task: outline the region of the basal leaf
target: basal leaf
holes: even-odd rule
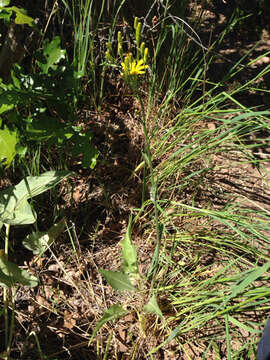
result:
[[[99,270],[102,275],[104,276],[107,281],[113,288],[117,290],[122,291],[126,290],[133,291],[137,290],[131,283],[129,278],[128,275],[121,272],[117,272],[104,270]]]
[[[116,304],[112,306],[103,314],[103,316],[102,317],[97,324],[95,329],[92,334],[91,338],[90,338],[88,346],[90,345],[93,339],[102,326],[109,321],[112,321],[124,316],[128,313],[126,310],[125,310],[120,306]]]
[[[129,222],[126,233],[122,241],[122,253],[124,261],[122,268],[125,273],[134,275],[138,275],[139,273],[137,261],[137,252],[135,247],[132,243],[131,238],[131,233],[132,219],[130,216],[129,221]]]
[[[17,132],[9,130],[5,125],[4,130],[0,130],[0,160],[4,165],[9,166],[13,160],[16,154],[16,146],[18,142]]]
[[[30,250],[35,254],[37,254],[42,255],[55,240],[64,230],[65,228],[65,218],[63,218],[60,222],[54,225],[50,228],[48,232],[32,232],[34,233],[28,235],[23,241],[23,245],[29,250]]]
[[[38,285],[38,280],[35,276],[31,275],[25,270],[20,269],[18,266],[11,262],[7,260],[6,256],[4,255],[5,256],[0,256],[0,285],[2,286],[11,287],[17,284],[33,287]]]
[[[163,315],[159,307],[157,302],[156,297],[154,294],[149,301],[144,307],[144,310],[147,312],[151,313],[155,313],[161,317],[162,319]]]

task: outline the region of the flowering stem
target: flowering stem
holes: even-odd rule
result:
[[[151,288],[153,285],[156,275],[162,237],[162,229],[161,225],[159,221],[159,216],[157,202],[157,181],[155,180],[151,154],[150,141],[148,134],[146,123],[146,119],[144,105],[141,97],[138,92],[136,96],[140,103],[142,115],[142,122],[145,139],[145,149],[144,156],[145,164],[149,167],[150,175],[151,188],[150,193],[151,199],[153,203],[154,209],[155,226],[156,230],[157,242],[156,246],[150,267],[147,274],[147,278],[152,277]],[[145,171],[144,174],[145,177]]]

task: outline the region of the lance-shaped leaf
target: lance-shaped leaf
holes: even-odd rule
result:
[[[136,289],[131,283],[129,278],[128,275],[121,272],[117,272],[104,270],[99,270],[99,271],[105,278],[110,285],[115,289],[121,291],[127,290],[131,291],[135,291]]]
[[[152,313],[156,313],[158,315],[162,318],[163,318],[163,315],[159,307],[157,302],[156,297],[154,294],[149,301],[144,307],[144,310],[147,312]]]
[[[103,325],[109,321],[115,320],[126,315],[128,312],[125,310],[120,306],[116,304],[112,306],[104,313],[102,317],[97,324],[95,329],[92,334],[91,338],[90,338],[88,346],[90,345],[93,339],[99,330]]]
[[[126,233],[122,241],[122,253],[124,261],[124,262],[122,266],[123,272],[127,274],[131,274],[133,278],[139,275],[139,273],[137,259],[137,252],[135,246],[132,244],[131,235],[132,218],[130,216]]]

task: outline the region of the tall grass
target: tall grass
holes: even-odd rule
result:
[[[167,340],[151,351],[155,353],[160,347],[177,338],[179,349],[186,343],[192,348],[198,358],[224,358],[237,359],[256,358],[256,341],[270,305],[269,274],[269,236],[270,232],[269,207],[260,200],[254,200],[256,194],[244,191],[254,175],[245,173],[244,178],[228,191],[219,183],[218,188],[215,183],[215,174],[227,168],[233,177],[233,164],[239,168],[249,163],[259,167],[270,159],[258,159],[252,150],[261,145],[260,133],[269,134],[269,111],[255,111],[242,104],[236,97],[244,90],[249,90],[253,83],[270,70],[266,68],[246,84],[228,92],[222,90],[223,83],[215,84],[200,97],[194,100],[185,93],[185,98],[189,99],[173,118],[161,117],[162,111],[156,119],[152,141],[153,157],[155,164],[155,175],[158,180],[160,222],[165,225],[164,245],[158,272],[156,286],[161,302],[165,297],[168,302],[167,306],[172,314],[167,318]],[[202,61],[196,70],[199,75],[195,80],[190,74],[186,82],[201,84],[204,80],[203,75]],[[228,81],[238,72],[238,62],[224,78]],[[245,200],[243,205],[235,191],[239,186],[243,188],[242,195]],[[181,93],[181,85],[173,91],[175,96]],[[163,100],[163,104],[169,104],[168,96]],[[214,129],[207,127],[209,123],[215,123]],[[221,200],[217,206],[211,199]],[[224,162],[215,163],[218,156]],[[175,87],[175,77],[170,83]],[[265,188],[269,188],[269,176]],[[235,151],[239,157],[235,160]],[[201,344],[199,352],[197,343]],[[213,195],[207,198],[204,194]]]

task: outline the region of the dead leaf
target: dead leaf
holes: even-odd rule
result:
[[[63,327],[70,329],[71,329],[76,325],[76,321],[73,316],[73,314],[72,314],[67,311],[65,311],[64,314],[64,322]]]

